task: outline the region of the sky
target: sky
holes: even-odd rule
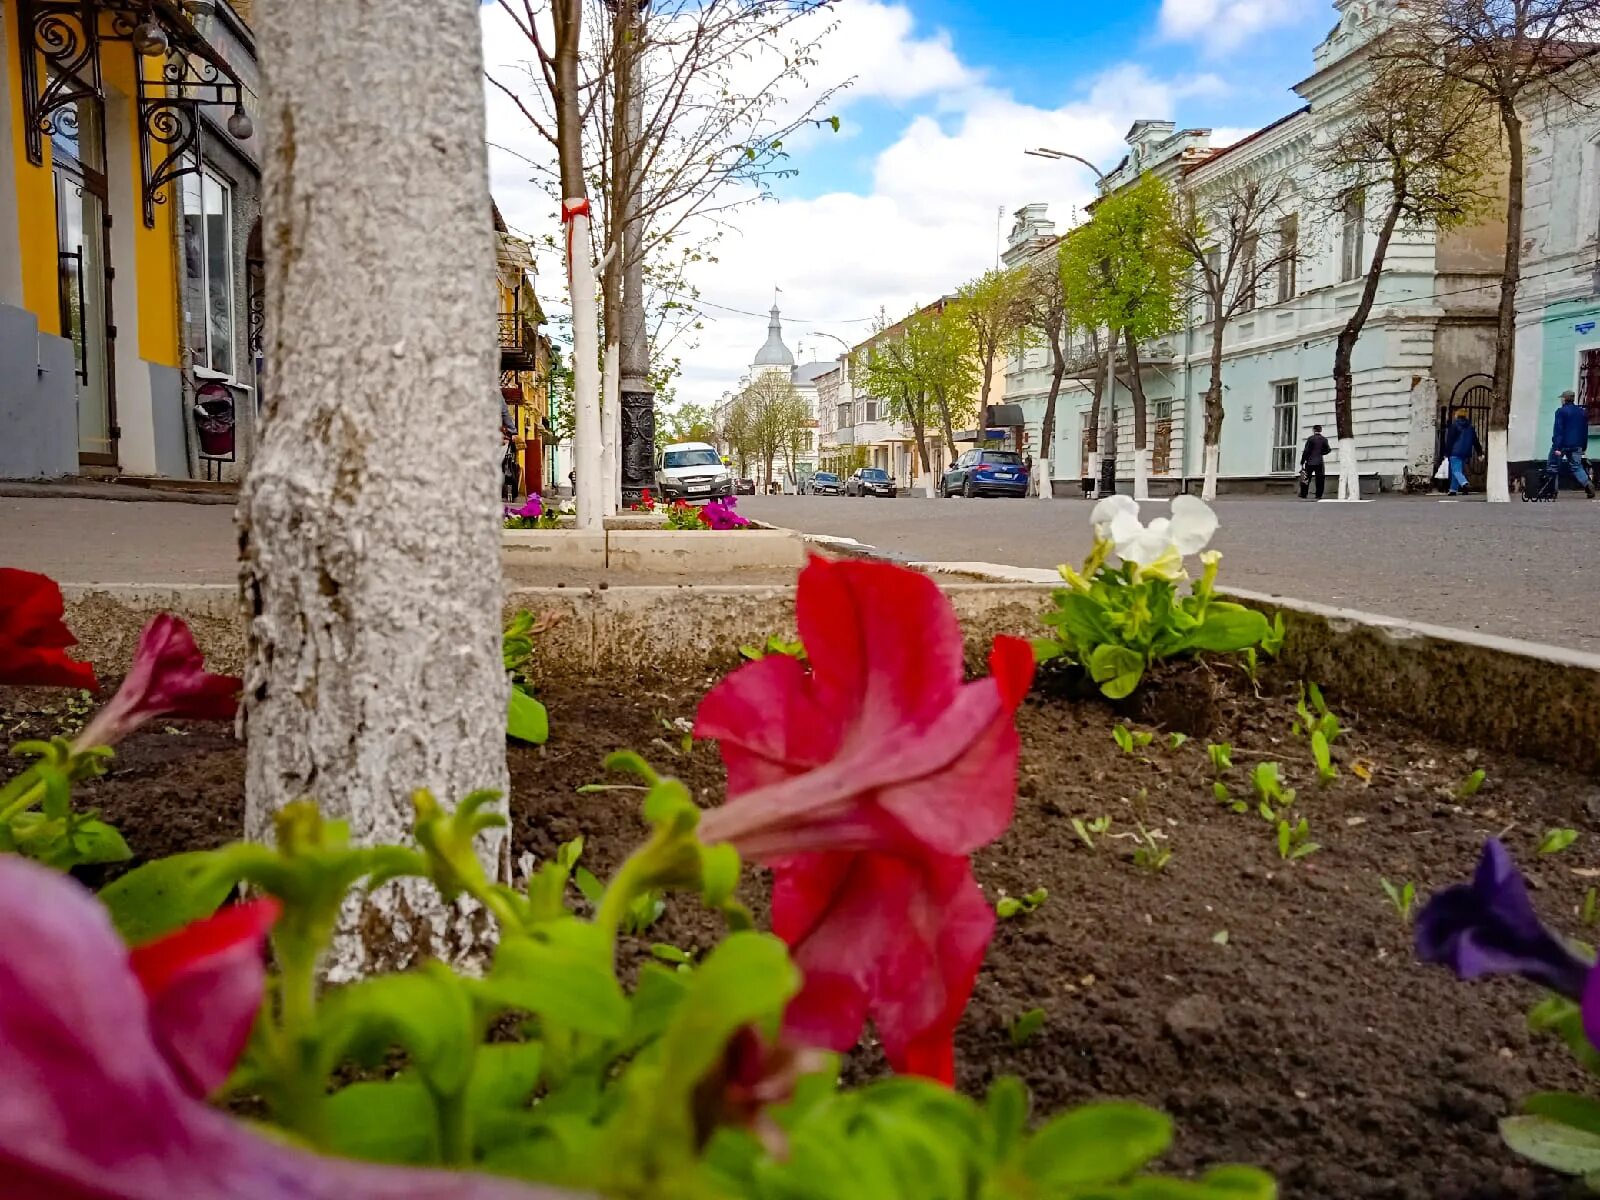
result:
[[[1312,72],[1311,52],[1337,19],[1333,0],[838,0],[807,81],[815,89],[851,81],[822,111],[840,126],[810,129],[786,143],[792,177],[776,181],[773,197],[735,210],[715,251],[717,261],[695,268],[702,327],[691,344],[674,347],[684,360],[677,399],[708,406],[739,382],[766,335],[766,313],[780,287],[785,340],[801,361],[832,358],[868,335],[880,309],[897,319],[994,265],[998,238],[1024,203],[1046,203],[1059,231],[1076,223],[1095,190],[1087,168],[1024,155],[1038,145],[1070,150],[1108,169],[1121,159],[1130,124],[1145,117],[1213,130],[1213,145],[1225,145],[1299,107],[1291,87]],[[524,117],[504,94],[487,90],[492,187],[510,227],[538,238],[551,234],[557,209],[520,156],[548,157]],[[513,80],[527,44],[497,3],[482,8],[489,74]],[[564,273],[554,251],[538,254],[540,296],[550,310],[565,308]],[[787,102],[804,105],[807,93],[797,84]]]

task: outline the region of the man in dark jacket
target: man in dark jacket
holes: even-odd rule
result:
[[[1555,415],[1553,436],[1548,465],[1549,470],[1556,473],[1565,465],[1591,500],[1595,497],[1595,488],[1583,465],[1583,456],[1587,448],[1588,436],[1587,412],[1583,406],[1578,404],[1573,391],[1569,390],[1562,393],[1562,403]]]
[[[1483,454],[1482,445],[1466,411],[1462,409],[1456,412],[1454,419],[1446,432],[1444,452],[1449,462],[1449,496],[1464,495],[1468,491],[1465,467],[1474,456]]]
[[[1315,488],[1315,499],[1319,501],[1323,498],[1326,478],[1325,458],[1331,451],[1330,444],[1323,434],[1321,425],[1317,424],[1305,443],[1300,460],[1302,472],[1299,494],[1301,499],[1306,499],[1314,480]]]

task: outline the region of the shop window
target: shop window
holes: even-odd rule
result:
[[[1273,425],[1273,439],[1271,471],[1275,473],[1294,473],[1298,458],[1298,382],[1290,381],[1274,385]]]
[[[215,175],[205,170],[183,176],[183,227],[185,262],[185,312],[188,344],[194,364],[232,378],[235,368],[235,315],[232,258],[231,189]]]

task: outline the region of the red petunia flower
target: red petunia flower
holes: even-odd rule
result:
[[[169,1023],[184,1013],[196,1027],[216,1019],[231,1027],[261,1003],[260,956],[268,910],[246,905],[129,955],[96,899],[73,879],[14,856],[0,856],[0,1132],[0,1190],[8,1200],[555,1200],[559,1193],[478,1174],[383,1166],[318,1156],[256,1132],[194,1095],[196,1065],[209,1077],[233,1064],[214,1056],[221,1043],[202,1028],[183,1030]],[[218,986],[200,999],[206,977]],[[178,1062],[168,1051],[182,1043]]]
[[[73,744],[78,748],[116,744],[146,722],[164,715],[196,719],[232,720],[235,715],[242,681],[236,677],[213,675],[204,670],[204,660],[183,620],[169,614],[160,614],[143,628],[132,666],[113,698],[95,714]]]
[[[994,916],[972,877],[969,854],[1003,834],[1012,817],[1019,743],[1013,717],[1033,678],[1032,648],[1019,638],[996,638],[989,679],[964,683],[962,634],[948,600],[929,577],[888,564],[813,560],[800,574],[796,616],[811,668],[789,656],[768,656],[729,675],[701,703],[694,734],[718,739],[728,774],[728,804],[706,815],[700,828],[707,841],[726,841],[774,870],[773,929],[790,946],[806,982],[786,1013],[786,1029],[801,1039],[839,1051],[853,1046],[870,1016],[894,1069],[953,1081],[953,1037],[992,932]]]
[[[14,568],[0,568],[0,684],[59,686],[98,690],[98,684],[91,664],[70,659],[64,651],[77,642],[63,622],[64,603],[59,585],[47,576]]]

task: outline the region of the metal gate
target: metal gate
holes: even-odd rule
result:
[[[1454,388],[1448,403],[1440,406],[1436,418],[1435,461],[1443,459],[1446,432],[1456,412],[1464,410],[1481,440],[1486,444],[1489,419],[1493,403],[1494,380],[1491,375],[1480,373],[1464,377]],[[1485,487],[1487,472],[1486,458],[1467,463],[1466,472],[1470,489],[1480,491]]]

